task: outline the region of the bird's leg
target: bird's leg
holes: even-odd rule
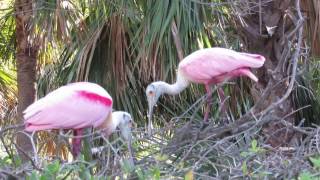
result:
[[[81,151],[81,137],[74,137],[72,140],[72,153],[74,158],[77,158]],[[74,136],[81,136],[82,134],[82,129],[76,129],[75,131],[74,129],[74,133],[73,131]]]
[[[202,129],[208,126],[209,122],[209,118],[211,106],[212,93],[210,85],[207,85],[206,83],[205,87],[207,94],[207,99],[206,104],[205,113],[203,121]]]
[[[226,98],[225,97],[224,90],[220,87],[218,87],[217,92],[218,90],[218,94],[220,101],[220,111],[223,113],[227,112],[226,111],[225,102]]]
[[[223,121],[226,125],[228,123],[227,121],[226,112],[227,114],[225,103],[226,97],[225,99],[224,89],[223,91],[222,87],[218,87],[218,89],[217,90],[220,101],[220,112],[222,113]]]
[[[59,134],[57,134],[57,143],[55,151],[56,157],[59,157],[59,155],[61,151],[60,152],[61,148],[61,145],[63,140],[60,135],[60,133],[61,135],[63,130],[61,129],[59,129]]]

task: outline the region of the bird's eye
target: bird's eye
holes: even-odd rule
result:
[[[131,119],[128,121],[128,125],[131,129],[133,124],[133,123]]]
[[[154,94],[154,92],[153,91],[149,91],[148,94],[149,96],[153,96]]]

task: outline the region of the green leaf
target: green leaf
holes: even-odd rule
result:
[[[11,160],[10,156],[6,156],[2,159],[0,159],[0,167],[8,165],[11,165],[12,163],[12,158]]]
[[[258,145],[257,140],[253,139],[255,140],[252,140],[251,144],[252,150],[256,150],[257,148],[257,143]]]
[[[194,178],[193,172],[194,171],[190,170],[185,174],[184,180],[193,180]]]
[[[315,158],[311,157],[309,158],[315,168],[320,168],[320,157]]]
[[[248,169],[247,168],[246,161],[244,161],[241,167],[242,171],[243,174],[246,175],[248,174]]]
[[[134,170],[134,166],[131,165],[129,160],[128,159],[124,159],[122,162],[122,169],[123,169],[125,173],[129,173],[133,171]]]
[[[139,167],[136,171],[137,175],[139,180],[145,180],[146,178],[143,172]]]
[[[47,168],[48,172],[52,175],[56,175],[54,174],[58,173],[59,169],[60,169],[60,165],[59,161],[54,161],[54,162],[48,165]]]
[[[299,175],[298,180],[312,180],[312,176],[310,172],[303,172],[303,173]]]
[[[152,171],[152,176],[155,178],[153,179],[159,180],[160,178],[160,172],[159,168],[155,167]]]
[[[33,170],[30,177],[29,175],[26,179],[29,180],[38,180],[39,179],[37,174],[36,171]]]
[[[241,151],[240,156],[245,157],[247,157],[251,154],[248,152],[242,152]]]
[[[161,153],[157,154],[153,157],[158,161],[165,161],[169,158],[168,155],[164,154],[159,154]]]
[[[47,176],[49,180],[50,179],[52,179],[48,177],[50,176],[46,175],[41,175],[39,179],[42,180],[47,180]]]
[[[83,170],[82,169],[79,173],[79,177],[82,179],[90,179],[91,177],[90,171],[87,169]]]
[[[20,157],[16,155],[15,154],[15,158],[16,166],[21,166],[22,165],[22,161]]]
[[[262,148],[257,146],[259,145],[258,144],[257,140],[253,139],[255,140],[252,140],[251,144],[251,148],[249,148],[249,151],[255,153],[262,153],[266,151]]]

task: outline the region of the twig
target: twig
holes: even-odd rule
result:
[[[68,173],[61,179],[63,180],[67,179],[68,176],[72,173],[73,169],[69,170]]]
[[[12,142],[19,151],[23,153],[25,157],[27,157],[30,161],[33,167],[37,170],[41,172],[42,172],[42,169],[36,165],[36,164],[33,159],[34,158],[32,158],[27,154],[29,153],[27,153],[22,149],[14,142]]]
[[[38,165],[38,157],[37,150],[34,140],[33,135],[34,137],[35,131],[33,131],[31,135],[23,131],[19,131],[18,133],[21,133],[25,135],[29,138],[32,145],[34,156],[34,161],[36,162],[34,162],[37,167]]]
[[[19,179],[19,177],[12,173],[8,171],[2,170],[0,168],[0,174],[4,174],[14,177],[15,179]],[[7,178],[8,178],[8,177],[7,176]]]
[[[13,155],[14,154],[10,152],[6,144],[5,145],[4,137],[2,136],[0,136],[0,138],[4,148],[5,148],[6,153],[11,157],[12,157],[12,160],[15,165],[16,163],[16,161]]]
[[[9,130],[14,129],[20,128],[24,127],[24,124],[19,124],[15,125],[7,126],[4,128],[0,128],[0,135],[1,137],[3,133]]]

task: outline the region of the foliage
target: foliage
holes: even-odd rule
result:
[[[16,96],[17,96],[16,92],[17,88],[16,79],[16,74],[14,66],[14,55],[15,49],[14,40],[14,36],[15,30],[14,32],[15,24],[14,19],[12,15],[11,0],[7,0],[0,3],[1,12],[0,15],[0,126],[5,126],[13,123],[14,119],[13,119],[15,112],[15,108],[17,101]]]
[[[313,167],[313,168],[309,170],[305,170],[299,174],[298,179],[301,180],[311,180],[317,178],[319,178],[320,177],[318,173],[319,172],[320,164],[320,160],[319,156],[317,157],[311,157],[309,158],[312,163]]]
[[[147,180],[145,179],[187,179],[185,180],[208,178],[255,178],[259,179],[264,178],[289,178],[298,177],[298,179],[313,179],[318,177],[319,165],[320,160],[316,142],[317,136],[318,128],[301,128],[310,133],[308,137],[312,140],[295,147],[289,148],[280,148],[274,149],[265,144],[262,137],[256,136],[259,129],[255,128],[249,129],[239,134],[218,139],[212,138],[212,134],[207,133],[205,137],[197,140],[188,138],[181,141],[189,143],[180,144],[172,143],[176,137],[172,139],[164,138],[160,139],[160,135],[167,134],[171,129],[170,125],[161,129],[151,137],[143,136],[143,131],[136,131],[134,134],[135,140],[134,144],[135,154],[135,166],[129,165],[127,160],[126,147],[121,145],[121,140],[117,138],[112,138],[109,143],[103,146],[105,149],[99,153],[94,155],[93,159],[85,162],[83,154],[75,160],[69,162],[58,158],[58,156],[44,156],[34,157],[34,163],[22,164],[17,155],[0,157],[0,177],[17,176],[24,176],[28,179],[110,179],[118,178]],[[199,131],[198,127],[194,127],[187,133],[193,133]],[[151,148],[145,150],[150,153],[141,153],[140,148]],[[181,123],[176,129],[177,130],[184,127]]]

